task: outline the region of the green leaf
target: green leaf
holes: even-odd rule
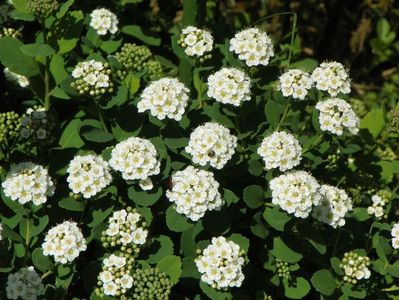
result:
[[[154,204],[159,200],[162,195],[163,192],[162,187],[158,187],[158,188],[155,192],[153,191],[144,191],[138,190],[134,187],[133,186],[128,188],[128,195],[129,199],[133,200],[136,204],[143,206],[150,206]]]
[[[6,67],[8,67],[11,71],[24,76],[31,77],[38,75],[40,72],[39,68],[35,60],[31,57],[23,53],[21,49],[24,45],[21,41],[8,37],[2,37],[0,40],[0,60],[2,64]]]
[[[252,233],[258,237],[264,239],[269,235],[269,232],[266,227],[264,223],[263,225],[262,213],[261,212],[257,212],[253,217],[251,221],[251,225],[250,225]]]
[[[251,175],[256,176],[261,176],[264,170],[264,166],[260,163],[258,159],[250,159],[248,163],[248,170]]]
[[[92,228],[100,224],[110,215],[114,208],[114,206],[112,205],[104,209],[101,208],[97,209],[91,209],[92,220],[91,222],[87,224],[87,226]]]
[[[27,55],[33,57],[40,56],[47,57],[45,56],[50,56],[55,54],[55,50],[48,45],[47,44],[31,43],[33,44],[28,44],[24,45],[21,47],[21,51]]]
[[[59,20],[60,19],[65,16],[65,15],[69,9],[74,3],[74,0],[69,0],[62,4],[59,10],[56,14],[56,16]]]
[[[236,203],[241,199],[235,195],[232,191],[224,188],[223,190],[223,192],[224,190],[223,197],[226,202],[228,206],[233,203]]]
[[[284,231],[284,227],[286,223],[290,221],[293,218],[286,213],[281,211],[280,210],[277,205],[276,206],[272,208],[266,207],[266,208],[263,214],[263,217],[270,226],[279,231]]]
[[[271,127],[275,129],[278,125],[283,114],[286,108],[286,105],[280,103],[274,100],[271,99],[266,103],[265,108],[265,115],[267,120]]]
[[[273,249],[269,251],[271,254],[280,260],[290,263],[295,263],[301,260],[303,256],[301,254],[294,251],[285,244],[283,240],[279,237],[275,237],[273,240]]]
[[[360,290],[350,284],[346,283],[341,287],[342,292],[346,295],[355,298],[360,299],[364,299],[367,295],[367,293],[365,289]]]
[[[367,208],[361,207],[357,207],[353,209],[352,215],[357,221],[362,222],[372,217],[367,213]]]
[[[65,198],[58,202],[58,206],[67,210],[71,211],[75,211],[82,212],[84,209],[84,203],[81,201],[76,200],[73,198]],[[86,199],[85,201],[87,201]]]
[[[318,61],[310,58],[307,58],[291,63],[290,68],[298,68],[304,71],[309,72],[313,71],[318,65]]]
[[[364,116],[360,123],[360,128],[363,129],[367,129],[374,138],[377,138],[384,128],[386,123],[384,118],[384,114],[381,108],[377,108],[373,109]]]
[[[54,265],[51,260],[50,257],[46,256],[43,255],[43,253],[42,248],[36,248],[32,253],[32,262],[35,267],[35,268],[44,273],[54,268]]]
[[[235,126],[233,122],[225,115],[220,112],[220,104],[216,102],[214,102],[211,107],[210,105],[209,105],[203,108],[203,113],[212,119],[212,120],[217,122],[229,128],[234,128]]]
[[[393,276],[397,278],[399,278],[399,261],[394,262],[396,263],[390,264],[386,267],[388,273]]]
[[[83,140],[80,137],[79,132],[82,122],[80,119],[72,119],[64,129],[60,137],[59,144],[62,148],[79,148],[83,146],[84,144]]]
[[[227,300],[232,299],[232,297],[231,293],[227,292],[220,291],[213,288],[207,284],[202,281],[200,281],[200,287],[201,289],[210,299],[215,300]]]
[[[391,181],[393,175],[399,173],[399,160],[395,160],[391,161],[379,161],[377,164],[382,168],[381,173],[381,175],[382,179],[388,182]]]
[[[140,78],[130,73],[125,77],[125,78],[123,82],[128,89],[130,97],[134,96],[139,89],[140,87]]]
[[[303,222],[305,223],[299,223],[297,227],[300,234],[309,241],[310,244],[321,254],[325,254],[327,250],[326,243],[323,234],[317,229],[313,227],[308,223]]]
[[[245,188],[243,194],[243,198],[248,207],[255,209],[265,204],[265,197],[264,192],[262,187],[258,185],[252,185]]]
[[[31,230],[31,235],[32,237],[38,235],[43,232],[47,225],[48,225],[49,221],[49,216],[45,215],[40,217],[39,218],[39,224],[35,225],[34,223],[33,226]]]
[[[146,260],[147,263],[152,264],[158,263],[163,258],[170,255],[173,255],[174,249],[174,245],[172,241],[169,237],[164,235],[160,235],[159,237],[154,240],[156,242],[151,245],[151,249],[155,243],[157,247],[159,244],[159,247],[156,253],[152,254],[150,254]]]
[[[239,245],[241,249],[245,251],[246,252],[248,252],[249,246],[250,244],[249,239],[239,234],[234,233],[227,237],[227,239],[232,241]]]
[[[65,64],[64,58],[60,55],[58,54],[53,56],[50,62],[50,71],[56,83],[56,84],[60,84],[68,75],[68,73],[66,71],[64,66]]]
[[[310,284],[308,282],[305,278],[301,277],[296,277],[296,279],[294,283],[290,282],[286,279],[283,280],[285,290],[284,295],[290,299],[301,299],[306,296],[309,292],[311,288]]]
[[[181,215],[176,212],[172,205],[166,210],[166,223],[169,229],[175,232],[181,232],[186,230],[193,226],[193,224],[187,221],[186,217],[185,217]]]
[[[122,32],[128,35],[134,36],[136,38],[149,45],[154,46],[160,46],[161,44],[161,39],[156,37],[150,36],[145,34],[140,26],[136,25],[129,25],[122,27]]]
[[[171,280],[172,283],[175,284],[177,283],[181,274],[182,270],[182,264],[181,260],[179,256],[170,255],[165,257],[158,262],[156,266],[161,271],[168,275]]]
[[[323,269],[316,272],[312,275],[311,282],[314,287],[316,290],[324,295],[331,296],[334,292],[336,288],[335,280],[333,276],[330,271],[326,269]]]
[[[100,44],[100,48],[108,54],[114,53],[121,45],[122,43],[122,39],[118,40],[113,40],[103,41],[101,45]]]
[[[81,136],[85,138],[86,140],[99,143],[105,143],[113,140],[114,138],[112,134],[108,132],[106,132],[102,129],[88,126],[82,126],[80,130],[80,132]]]

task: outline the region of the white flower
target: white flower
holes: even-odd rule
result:
[[[144,190],[151,190],[153,188],[153,184],[151,179],[149,178],[145,178],[147,179],[141,180],[139,182],[139,186]]]
[[[187,105],[189,89],[185,87],[185,85],[175,78],[170,78],[166,77],[153,82],[144,89],[140,97],[140,100],[137,105],[139,112],[150,111],[151,115],[161,120],[165,119],[165,117],[179,121],[180,121]]]
[[[159,174],[160,170],[160,163],[157,159],[157,152],[153,144],[148,140],[137,137],[131,137],[117,144],[111,153],[111,157],[109,164],[113,169],[122,173],[122,177],[126,180],[134,180],[136,179],[145,180],[150,176]]]
[[[44,242],[42,246],[43,250],[43,254],[47,256],[54,256],[54,261],[62,264],[71,263],[78,257],[80,252],[85,251],[87,247],[86,242],[81,231],[75,222],[65,221],[64,222],[50,229],[47,234]]]
[[[208,247],[203,250],[202,255],[198,256],[195,261],[198,271],[202,274],[201,279],[202,281],[217,289],[226,289],[236,287],[240,287],[244,279],[244,276],[242,272],[242,268],[244,261],[239,245],[231,241],[226,240],[223,236],[218,237],[213,237],[212,242]]]
[[[118,30],[118,20],[115,14],[108,10],[104,8],[99,8],[101,9],[97,9],[93,10],[89,17],[91,17],[90,26],[96,30],[98,35],[106,35],[108,31],[112,34],[115,34]]]
[[[380,218],[384,216],[384,208],[386,204],[386,199],[385,199],[377,194],[378,195],[373,195],[371,201],[372,199],[373,204],[367,208],[367,210],[368,214],[373,215],[377,218]]]
[[[341,262],[340,267],[345,271],[344,281],[348,282],[352,284],[356,284],[358,280],[364,279],[368,279],[370,277],[371,273],[368,267],[370,264],[370,259],[366,256],[362,256],[353,251],[349,251],[344,254],[344,257]]]
[[[330,132],[337,135],[342,135],[345,128],[349,130],[353,134],[357,134],[359,130],[359,119],[356,115],[351,106],[351,105],[344,100],[339,98],[332,98],[316,103],[316,109],[320,111],[319,117],[319,121],[321,130]]]
[[[237,33],[230,41],[230,46],[229,50],[237,54],[240,60],[244,60],[247,65],[250,66],[264,65],[264,66],[268,65],[270,58],[274,56],[273,44],[271,40],[267,34],[257,28],[248,28],[250,29],[243,30]]]
[[[185,53],[189,56],[198,56],[198,57],[202,56],[206,53],[212,51],[213,47],[213,38],[210,32],[206,30],[197,28],[193,26],[188,26],[183,29],[179,40],[179,44],[185,49]]]
[[[392,239],[392,247],[395,249],[399,249],[399,222],[394,224],[391,231]]]
[[[346,94],[350,93],[350,80],[349,76],[344,67],[341,63],[335,62],[324,62],[318,67],[314,70],[311,76],[316,85],[316,88],[322,91],[327,91],[330,95],[334,97],[340,93]]]
[[[279,132],[275,132],[269,136],[264,138],[257,152],[263,159],[265,164],[265,168],[268,170],[275,168],[279,168],[280,171],[285,171],[291,169],[300,164],[302,157],[302,148],[297,139],[292,135],[283,131]]]
[[[8,275],[7,284],[5,290],[7,294],[7,299],[16,299],[31,300],[36,299],[44,294],[44,286],[40,277],[35,270],[33,266],[21,268],[18,272]]]
[[[284,210],[297,217],[305,218],[309,216],[313,206],[317,206],[320,202],[321,197],[319,191],[320,187],[315,178],[305,171],[291,171],[269,181],[272,192],[272,203],[279,205]]]
[[[218,190],[219,184],[214,178],[214,176],[212,172],[197,169],[189,165],[186,169],[176,172],[172,177],[172,188],[166,191],[166,195],[168,199],[176,204],[176,211],[181,214],[185,215],[193,221],[197,221],[205,215],[206,211],[213,210],[219,210],[225,203]]]
[[[6,196],[11,198],[14,201],[18,201],[21,205],[32,201],[34,205],[39,205],[45,203],[48,197],[52,196],[54,193],[55,187],[46,169],[39,165],[37,165],[31,162],[23,162],[13,167],[12,167],[6,178],[2,183],[2,187]]]
[[[30,84],[29,79],[26,77],[22,75],[20,75],[11,71],[6,67],[4,70],[4,74],[7,80],[14,82],[16,82],[20,87],[25,88],[29,86]]]
[[[0,243],[2,241],[3,237],[3,226],[0,222]]]
[[[213,98],[217,101],[226,104],[231,104],[235,106],[239,106],[242,102],[251,100],[250,85],[250,79],[248,75],[241,71],[235,68],[228,68],[226,67],[209,76],[207,81],[208,87],[208,91],[207,93],[209,97]]]
[[[67,171],[68,175],[67,180],[72,191],[76,194],[82,194],[84,198],[89,198],[95,195],[108,185],[109,185],[112,180],[109,167],[107,162],[103,160],[102,156],[96,155],[86,155],[82,156],[78,155],[70,162]]]
[[[313,82],[312,79],[308,73],[303,71],[299,69],[291,69],[286,72],[279,77],[279,89],[282,92],[283,96],[287,97],[291,96],[295,99],[304,100],[312,86]]]
[[[321,197],[320,204],[314,208],[312,216],[321,222],[328,224],[334,228],[339,227],[345,225],[345,216],[347,212],[353,210],[351,198],[347,195],[345,191],[333,186],[327,185],[322,185],[320,189],[320,193]]]
[[[208,122],[203,125],[197,127],[191,134],[189,144],[185,148],[186,152],[192,155],[192,161],[204,167],[208,162],[213,167],[217,169],[222,169],[229,159],[230,160],[234,153],[237,145],[237,139],[235,136],[231,135],[229,129],[217,123]]]

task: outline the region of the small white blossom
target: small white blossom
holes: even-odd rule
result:
[[[16,82],[20,87],[25,88],[29,86],[30,84],[30,82],[28,78],[22,75],[20,75],[11,71],[6,67],[4,70],[4,74],[7,80],[11,81],[12,82]]]
[[[8,275],[6,288],[7,298],[10,299],[36,300],[36,299],[44,294],[44,286],[40,277],[35,270],[33,266],[21,268],[18,272]]]
[[[239,106],[242,102],[251,100],[250,85],[250,79],[248,75],[241,71],[235,68],[228,68],[226,67],[209,76],[207,81],[208,87],[208,91],[207,93],[209,97],[213,98],[217,101],[226,104],[231,104],[235,106]]]
[[[206,211],[215,210],[219,210],[224,203],[225,203],[218,190],[219,184],[214,178],[214,176],[212,172],[197,169],[189,165],[186,169],[176,172],[172,177],[172,188],[166,191],[166,195],[168,199],[176,204],[176,211],[181,214],[185,215],[193,221],[197,221],[205,215]]]
[[[299,69],[291,69],[286,72],[279,77],[279,89],[282,93],[284,97],[288,97],[292,96],[295,99],[304,100],[312,86],[313,82],[312,79],[308,73],[303,71]]]
[[[305,171],[291,171],[269,181],[272,192],[272,203],[280,206],[284,210],[297,217],[304,218],[308,217],[313,207],[319,205],[321,197],[319,191],[320,187],[315,178]]]
[[[76,222],[64,221],[64,222],[50,229],[45,237],[45,240],[42,246],[43,250],[43,254],[46,256],[54,256],[54,261],[63,264],[71,263],[79,256],[80,252],[85,251],[87,247],[86,245],[86,241],[83,236],[83,235]]]
[[[6,196],[11,198],[13,201],[17,201],[21,204],[31,202],[35,205],[40,205],[46,202],[48,197],[53,196],[55,188],[47,170],[42,167],[31,162],[23,162],[13,167],[12,167],[6,178],[2,183],[2,187]]]
[[[394,224],[391,231],[392,239],[392,247],[395,249],[399,249],[399,222]]]
[[[185,85],[175,78],[170,78],[166,77],[153,82],[144,89],[140,97],[140,100],[137,105],[139,112],[150,111],[151,115],[161,120],[166,118],[173,119],[177,121],[180,121],[187,105],[189,97],[188,94],[190,91]]]
[[[224,290],[235,287],[240,287],[244,279],[244,275],[242,272],[242,268],[244,264],[243,252],[240,248],[239,245],[231,241],[226,240],[223,236],[218,237],[213,237],[212,242],[208,247],[203,250],[202,255],[199,255],[195,260],[196,265],[198,270],[201,274],[201,280],[211,286],[217,289]]]
[[[99,8],[101,9],[96,9],[91,12],[90,17],[91,17],[90,26],[96,30],[98,35],[106,35],[108,31],[112,34],[115,34],[118,30],[118,20],[116,15],[110,11],[104,8]]]
[[[89,198],[95,195],[108,185],[109,185],[112,180],[109,167],[107,162],[103,160],[102,156],[96,155],[87,155],[81,156],[79,155],[74,157],[74,158],[70,163],[67,170],[68,176],[67,181],[71,190],[76,194],[82,194],[84,198]]]
[[[302,148],[297,139],[292,135],[283,131],[279,132],[275,132],[269,136],[265,137],[257,151],[258,154],[263,158],[265,165],[266,171],[274,168],[279,168],[280,171],[285,171],[291,169],[300,164],[302,157]]]
[[[316,103],[316,109],[320,111],[319,117],[319,121],[321,130],[330,132],[337,135],[342,135],[345,128],[352,134],[357,134],[359,130],[359,119],[356,115],[351,106],[351,105],[344,100],[339,98],[332,98]]]
[[[319,205],[315,207],[312,214],[314,218],[333,227],[333,228],[340,227],[345,225],[345,216],[347,212],[353,209],[351,199],[344,190],[328,185],[322,185],[320,189],[321,200]]]
[[[237,145],[237,138],[233,135],[231,135],[229,129],[217,123],[208,122],[203,125],[199,126],[191,133],[189,143],[184,149],[187,153],[191,154],[193,162],[205,167],[208,162],[213,167],[217,169],[222,169],[229,159],[230,160],[234,153]]]
[[[272,41],[268,35],[264,32],[256,28],[251,28],[240,31],[230,40],[230,46],[229,50],[237,54],[240,60],[244,60],[247,65],[250,66],[264,65],[265,66],[269,64],[270,58],[274,56],[274,53]]]
[[[378,195],[373,195],[371,201],[372,199],[373,204],[367,208],[367,210],[368,214],[373,215],[377,218],[380,218],[384,216],[384,208],[386,204],[386,199],[377,194]]]
[[[318,67],[314,70],[311,76],[314,82],[315,82],[316,88],[322,91],[326,91],[333,97],[337,96],[339,93],[346,94],[350,93],[350,78],[344,67],[341,63],[335,62],[324,62]]]
[[[115,170],[121,172],[123,179],[128,180],[134,180],[136,179],[145,180],[150,176],[159,174],[160,170],[160,163],[157,159],[157,152],[153,144],[148,140],[137,137],[131,137],[117,144],[111,153],[111,158],[108,164]]]
[[[183,29],[179,40],[179,44],[185,49],[185,53],[189,56],[196,56],[201,57],[206,53],[212,51],[213,47],[213,38],[211,34],[208,30],[200,29],[196,27],[192,26],[188,26]]]
[[[360,255],[353,251],[350,251],[345,253],[340,265],[341,269],[343,270],[345,274],[343,278],[344,281],[352,284],[356,284],[358,280],[364,279],[368,279],[370,277],[371,273],[367,266],[370,266],[370,261],[369,257]]]
[[[0,222],[0,243],[2,241],[3,237],[3,226]]]

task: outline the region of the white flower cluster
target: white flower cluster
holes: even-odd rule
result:
[[[108,10],[104,8],[99,8],[101,9],[96,9],[91,12],[90,17],[91,17],[90,26],[94,29],[95,29],[98,35],[106,35],[108,31],[112,34],[115,34],[118,30],[118,20],[115,14]]]
[[[208,162],[213,167],[217,169],[222,169],[229,159],[230,160],[234,153],[237,145],[237,138],[233,135],[231,135],[229,129],[217,123],[207,122],[205,124],[197,127],[190,135],[189,143],[185,148],[186,152],[192,155],[192,161],[204,167]]]
[[[230,40],[230,46],[229,50],[237,54],[240,60],[244,60],[247,66],[251,66],[264,65],[264,66],[268,65],[270,58],[274,56],[274,53],[272,41],[268,35],[264,32],[256,28],[251,28],[240,31]]]
[[[392,239],[392,247],[395,249],[399,249],[399,222],[395,224],[394,224],[391,231]]]
[[[202,255],[198,256],[195,260],[196,265],[199,272],[202,273],[201,280],[214,288],[224,290],[235,287],[240,287],[244,279],[244,275],[242,272],[242,267],[245,261],[243,255],[244,254],[239,245],[231,241],[226,240],[223,236],[218,237],[213,237],[212,242],[208,247],[203,250]]]
[[[54,256],[54,261],[63,264],[71,263],[79,256],[80,252],[85,251],[87,247],[85,239],[81,231],[75,222],[68,221],[64,221],[64,222],[55,226],[50,229],[45,237],[45,240],[42,246],[43,250],[43,254],[46,256]]]
[[[213,98],[217,101],[226,104],[231,104],[235,106],[239,106],[242,102],[251,100],[250,85],[250,79],[248,75],[241,71],[235,68],[229,68],[225,67],[220,70],[209,76],[207,82],[208,86],[208,90],[207,92],[208,96]]]
[[[314,69],[311,76],[316,85],[316,89],[323,91],[327,91],[330,95],[334,97],[340,93],[346,94],[350,93],[350,78],[344,67],[341,63],[335,62],[324,62],[318,67]]]
[[[308,73],[303,71],[299,69],[291,69],[286,72],[279,77],[279,88],[284,96],[287,97],[291,96],[296,99],[304,100],[307,95],[309,90],[312,88],[313,82],[312,78]]]
[[[257,152],[263,159],[265,164],[265,168],[268,170],[275,168],[279,168],[280,171],[285,171],[291,169],[296,166],[299,165],[302,158],[302,148],[300,144],[296,138],[292,135],[283,131],[275,132],[268,136],[264,138]]]
[[[44,294],[44,286],[41,278],[34,269],[33,265],[28,267],[24,267],[15,273],[9,275],[7,279],[7,284],[5,289],[7,294],[7,298],[10,299],[37,300],[36,299]]]
[[[9,197],[14,201],[18,201],[21,205],[32,201],[34,205],[40,205],[46,202],[48,197],[52,196],[54,194],[55,188],[47,170],[42,167],[31,162],[23,162],[11,168],[6,178],[2,183],[2,186],[4,190],[4,194]]]
[[[320,189],[321,200],[319,205],[314,208],[312,216],[319,221],[327,224],[335,228],[340,227],[345,225],[345,216],[347,212],[353,209],[352,205],[352,201],[345,191],[336,187],[328,185],[322,185]]]
[[[141,98],[137,105],[139,113],[149,110],[152,116],[162,120],[166,117],[178,121],[180,121],[187,105],[189,97],[188,94],[190,91],[186,86],[177,79],[166,77],[153,82],[144,89],[140,97]]]
[[[340,265],[341,269],[343,269],[345,273],[343,280],[349,283],[356,284],[358,280],[364,279],[368,279],[371,274],[368,268],[370,264],[370,259],[366,256],[362,256],[353,251],[345,253]]]
[[[112,177],[110,173],[110,169],[107,162],[99,155],[76,155],[69,164],[67,171],[68,175],[67,180],[70,189],[76,194],[82,194],[84,198],[89,198],[96,195],[112,181]]]
[[[53,133],[56,126],[55,116],[48,111],[46,111],[44,107],[35,107],[33,108],[28,108],[26,112],[21,119],[21,125],[20,136],[25,139],[31,143],[35,142],[41,144],[49,144],[53,142],[55,138]]]
[[[318,102],[316,105],[316,109],[320,111],[319,120],[321,130],[330,132],[337,135],[342,135],[345,128],[346,128],[353,134],[357,134],[359,130],[359,119],[356,115],[351,106],[351,105],[344,100],[339,98],[331,98],[326,100]]]
[[[108,164],[115,170],[121,172],[123,179],[128,180],[133,180],[137,179],[146,180],[150,176],[159,174],[160,170],[160,163],[157,159],[157,152],[153,144],[148,140],[137,137],[131,137],[117,144],[111,153],[111,158]]]
[[[272,203],[280,206],[284,210],[297,217],[305,218],[309,216],[313,206],[319,205],[321,198],[319,191],[320,187],[315,178],[305,171],[292,171],[275,178],[270,181],[270,188],[272,191]]]
[[[113,83],[110,76],[111,70],[108,63],[94,60],[79,62],[73,71],[71,76],[76,80],[70,84],[74,88],[82,95],[99,96],[97,95],[113,92]]]
[[[188,26],[182,30],[182,33],[178,42],[185,49],[185,53],[189,56],[199,56],[197,57],[203,56],[207,52],[212,51],[213,47],[213,38],[211,34],[208,30],[200,29],[196,27],[192,26]]]
[[[103,233],[106,241],[109,241],[111,246],[120,245],[127,246],[131,244],[140,245],[145,244],[148,233],[148,230],[144,229],[145,224],[142,220],[141,216],[136,210],[129,207],[127,210],[123,209],[115,212],[113,214],[109,219],[109,224],[107,228]]]
[[[29,86],[30,84],[30,82],[28,78],[24,76],[13,72],[9,70],[10,69],[6,67],[4,70],[4,74],[7,80],[17,83],[20,87],[25,88]]]
[[[176,211],[181,214],[185,215],[193,221],[197,221],[205,215],[206,211],[213,210],[218,210],[223,206],[224,202],[218,190],[220,184],[215,180],[212,172],[197,169],[189,165],[187,168],[181,171],[177,171],[172,177],[172,186],[170,190],[167,190],[166,195],[168,199],[176,204]]]
[[[122,295],[126,293],[128,289],[132,288],[133,284],[133,277],[129,274],[132,267],[131,262],[123,254],[119,255],[112,254],[108,258],[103,259],[103,268],[98,277],[100,285],[102,285],[101,290],[103,294],[110,296],[118,296]]]
[[[373,195],[371,199],[373,203],[372,205],[367,208],[367,211],[369,215],[373,215],[377,218],[380,218],[384,216],[384,208],[386,204],[386,200],[384,198],[377,194],[378,195]]]

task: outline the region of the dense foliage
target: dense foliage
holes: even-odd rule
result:
[[[399,50],[394,24],[399,15],[389,1],[363,1],[359,6],[341,5],[342,16],[337,17],[331,12],[341,1],[290,1],[288,6],[280,1],[176,1],[117,0],[104,3],[48,0],[13,0],[0,6],[0,59],[4,76],[1,84],[0,129],[0,299],[367,299],[399,299],[399,194],[399,115],[397,61]],[[354,25],[351,35],[343,28],[328,22]],[[332,41],[320,33],[335,32],[337,39]],[[360,8],[361,17],[347,15]]]

